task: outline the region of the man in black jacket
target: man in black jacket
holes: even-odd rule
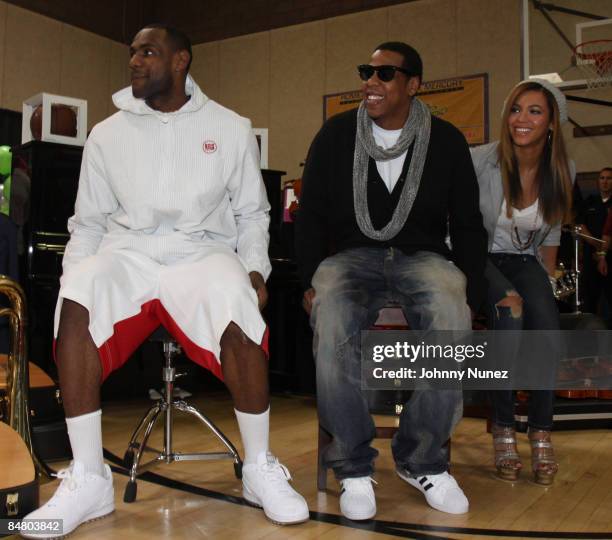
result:
[[[576,218],[576,222],[582,225],[582,233],[601,239],[603,234],[603,230],[609,210],[612,206],[612,168],[606,167],[599,172],[598,181],[598,193],[588,196],[584,201]],[[606,257],[609,266],[612,261],[612,255],[605,251],[602,244],[588,239],[584,242],[583,261],[584,306],[586,312],[598,313],[601,296],[603,291],[607,292],[606,281],[609,277],[601,275],[597,270],[597,264],[599,257]]]
[[[360,388],[360,332],[373,324],[380,309],[390,302],[400,303],[412,330],[467,330],[471,328],[470,306],[476,311],[485,293],[484,270],[486,251],[486,234],[479,209],[477,182],[465,138],[454,126],[431,115],[428,108],[415,97],[422,79],[422,62],[417,52],[405,43],[389,42],[376,47],[369,64],[357,67],[363,83],[363,101],[358,109],[337,115],[326,122],[311,144],[305,168],[296,236],[298,262],[304,287],[304,308],[310,313],[317,367],[317,392],[320,423],[334,438],[323,457],[341,483],[340,509],[348,519],[371,519],[377,513],[371,478],[376,451],[369,445],[376,431]],[[399,477],[423,492],[429,505],[444,512],[467,513],[469,502],[448,471],[448,453],[444,445],[462,414],[462,398],[459,390],[416,390],[401,414],[400,428],[391,445]],[[453,250],[444,243],[448,232]]]

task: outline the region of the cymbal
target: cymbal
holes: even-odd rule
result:
[[[566,226],[562,226],[562,231],[567,232],[582,239],[588,239],[604,244],[606,243],[603,240],[586,234],[581,232],[578,226],[564,225]]]

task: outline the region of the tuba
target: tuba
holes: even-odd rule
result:
[[[5,316],[9,317],[11,336],[7,367],[7,380],[6,415],[9,426],[17,432],[23,439],[32,457],[35,466],[39,474],[50,476],[52,471],[37,455],[33,447],[29,413],[29,401],[28,397],[29,383],[29,366],[27,356],[27,343],[26,339],[27,319],[27,311],[24,290],[15,280],[0,274],[0,293],[8,298],[11,307],[0,308],[0,317]]]

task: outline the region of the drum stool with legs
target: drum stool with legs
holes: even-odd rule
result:
[[[171,463],[177,461],[191,461],[202,460],[231,459],[234,463],[234,473],[239,480],[242,476],[242,461],[235,447],[223,433],[205,416],[198,410],[181,399],[175,399],[173,395],[175,380],[183,374],[177,373],[173,363],[174,357],[180,352],[180,348],[164,327],[160,326],[148,339],[163,343],[165,364],[162,370],[164,385],[163,395],[144,415],[134,432],[124,456],[124,462],[130,473],[130,477],[124,493],[124,502],[132,502],[136,499],[137,489],[136,477],[141,473],[160,462]],[[226,448],[227,452],[183,453],[173,451],[172,442],[173,413],[175,409],[193,415],[212,432]],[[164,435],[163,450],[159,451],[147,446],[147,442],[156,422],[162,414],[164,419]],[[156,457],[145,463],[141,464],[141,458],[145,451],[151,451],[157,453]]]

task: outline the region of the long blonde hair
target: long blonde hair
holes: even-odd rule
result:
[[[508,217],[511,217],[512,209],[522,197],[522,190],[516,157],[508,123],[508,118],[517,99],[525,92],[535,90],[543,93],[546,99],[551,117],[552,129],[545,144],[540,160],[536,177],[539,204],[539,208],[545,222],[550,225],[561,223],[569,223],[572,219],[572,183],[568,163],[567,153],[561,129],[558,105],[553,95],[545,88],[536,82],[526,82],[515,87],[507,98],[502,116],[500,140],[498,147],[498,154],[502,177],[504,195],[506,202]]]

